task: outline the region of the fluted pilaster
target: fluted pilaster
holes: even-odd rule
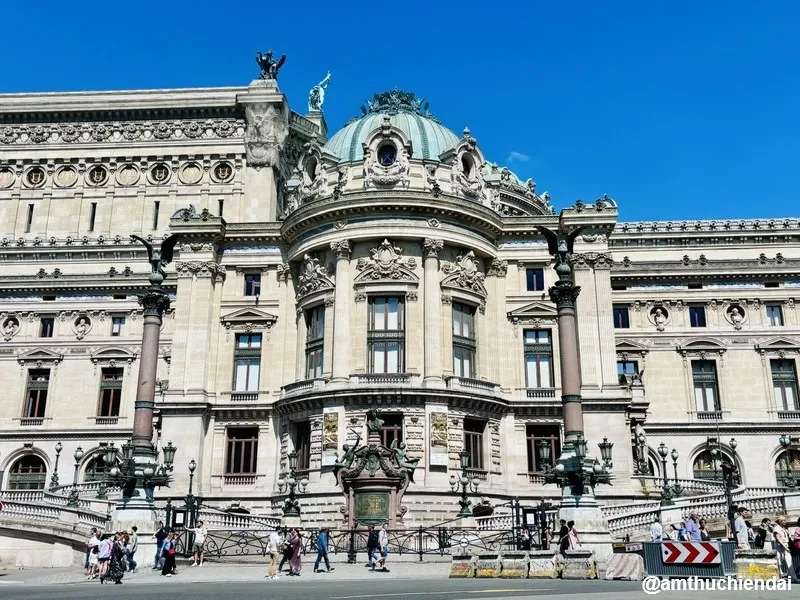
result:
[[[331,250],[336,254],[336,266],[334,302],[334,329],[333,352],[332,381],[348,381],[350,368],[350,327],[351,283],[350,262],[351,248],[349,242],[345,240],[343,241],[331,242]]]
[[[423,243],[424,261],[424,383],[431,385],[436,385],[442,381],[441,315],[439,269],[438,253],[443,249],[443,241],[439,239],[426,238]]]

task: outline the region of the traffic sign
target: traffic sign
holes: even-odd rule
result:
[[[721,556],[719,542],[690,542],[670,541],[662,543],[662,558],[664,564],[692,564],[713,565],[721,563]]]

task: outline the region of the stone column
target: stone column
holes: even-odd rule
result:
[[[579,434],[583,434],[583,418],[581,402],[581,381],[575,307],[580,288],[571,281],[562,279],[549,289],[550,299],[556,304],[558,315],[559,352],[561,372],[562,405],[565,433],[565,442],[570,443],[574,442]]]
[[[305,311],[298,307],[296,310],[296,327],[297,331],[296,342],[295,381],[299,381],[307,379],[305,349],[307,331],[307,327],[305,321]]]
[[[616,368],[616,345],[613,326],[612,299],[610,272],[613,261],[609,254],[599,254],[594,262],[594,279],[597,308],[597,324],[598,332],[601,379],[603,388],[616,388],[619,384]]]
[[[350,261],[351,247],[347,240],[331,242],[331,248],[336,256],[336,266],[334,302],[334,332],[332,382],[349,382],[350,358],[350,320],[351,286]]]
[[[504,382],[501,373],[502,358],[506,353],[503,347],[504,340],[499,332],[505,331],[506,327],[504,325],[507,321],[505,313],[505,286],[508,267],[507,261],[496,259],[491,262],[486,279],[486,284],[490,302],[489,315],[489,326],[486,331],[481,332],[482,340],[486,340],[487,352],[484,354],[488,368],[485,372],[490,381],[496,383]]]
[[[438,253],[443,249],[443,241],[439,239],[426,238],[423,243],[424,261],[424,384],[433,387],[442,387],[441,315],[439,269]]]
[[[577,302],[577,306],[580,310],[576,311],[577,327],[578,331],[581,336],[578,342],[583,351],[580,355],[580,363],[581,383],[588,389],[599,390],[601,381],[600,368],[597,362],[601,360],[600,353],[600,341],[597,337],[598,317],[598,304],[595,297],[595,285],[592,267],[594,263],[593,257],[588,254],[576,255],[572,265],[574,282],[583,293]],[[609,316],[609,322],[613,327],[613,319]],[[612,331],[612,345],[614,340]]]

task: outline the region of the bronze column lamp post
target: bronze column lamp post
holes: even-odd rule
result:
[[[782,434],[779,439],[780,446],[783,448],[784,475],[782,479],[783,485],[788,488],[795,488],[798,484],[791,469],[790,455],[789,451],[793,445],[793,440],[785,434]]]
[[[62,452],[63,446],[59,440],[55,447],[56,454],[55,461],[54,470],[51,476],[50,485],[51,489],[59,485],[58,466],[59,461],[61,450]]]
[[[469,492],[476,494],[480,483],[478,479],[470,474],[468,470],[470,463],[470,455],[468,451],[462,450],[459,455],[461,470],[460,476],[453,474],[450,477],[450,483],[452,491],[457,494],[460,490],[461,497],[459,501],[461,508],[457,518],[467,518],[472,516],[472,511],[470,510],[471,502],[468,497]]]
[[[78,446],[73,455],[75,462],[74,467],[73,484],[68,496],[67,506],[73,508],[78,508],[80,504],[79,499],[79,492],[77,487],[78,483],[78,477],[80,462],[84,455],[84,453],[81,446]]]
[[[288,454],[289,469],[289,473],[282,473],[278,481],[279,492],[283,494],[288,490],[288,496],[285,501],[283,509],[284,517],[300,518],[300,507],[295,493],[304,493],[308,484],[308,479],[304,477],[299,479],[296,477],[297,461],[297,453],[293,451]]]

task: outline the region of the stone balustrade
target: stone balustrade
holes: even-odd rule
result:
[[[446,384],[448,389],[455,390],[460,390],[488,394],[493,395],[500,394],[500,385],[494,383],[482,380],[463,377],[451,376],[446,378]]]
[[[420,376],[415,373],[363,373],[350,375],[350,385],[373,386],[389,385],[393,386],[414,387],[419,386],[420,382]]]
[[[720,492],[725,489],[721,481],[701,479],[685,479],[679,478],[676,483],[685,491],[708,493]],[[654,476],[634,476],[632,480],[638,480],[643,487],[654,489],[660,491],[663,487],[664,482],[663,478]],[[669,479],[668,484],[674,485],[675,479]]]
[[[503,515],[494,515],[483,517],[476,517],[475,519],[478,530],[492,531],[511,530],[514,526],[512,514]]]

